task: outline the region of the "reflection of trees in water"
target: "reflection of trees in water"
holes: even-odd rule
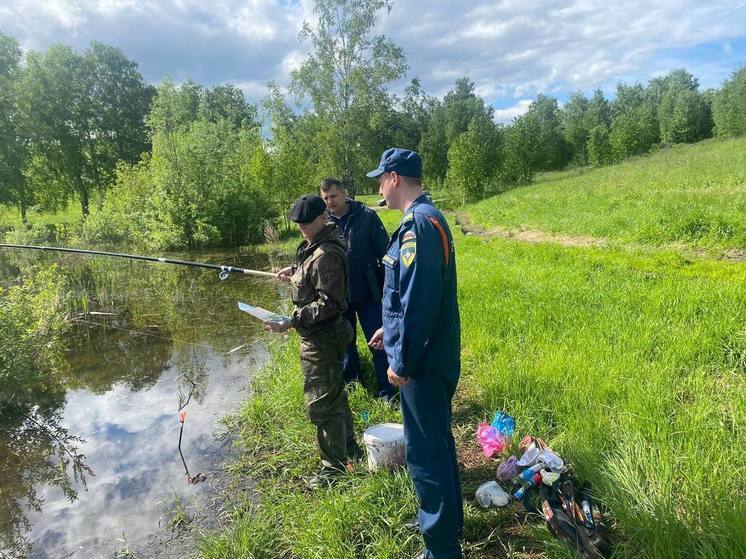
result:
[[[3,347],[0,353],[0,471],[0,545],[4,548],[3,555],[22,556],[28,549],[26,534],[30,527],[24,512],[27,508],[40,510],[43,501],[34,488],[40,485],[57,486],[69,500],[78,498],[73,482],[85,482],[85,474],[92,474],[77,447],[84,442],[60,426],[60,412],[65,400],[64,382],[66,370],[62,357],[63,339],[67,331],[68,323],[65,315],[67,295],[63,276],[53,267],[25,271],[19,283],[0,295],[0,334],[3,340]]]
[[[20,269],[16,265],[12,264],[5,259],[0,257],[0,286],[8,284],[20,274]]]
[[[70,382],[71,387],[81,387],[98,394],[106,393],[116,383],[123,382],[134,391],[145,389],[154,385],[163,372],[168,367],[173,343],[171,341],[110,328],[112,320],[100,317],[95,320],[102,326],[83,323],[76,326],[80,330],[87,330],[85,335],[78,332],[78,340],[72,344],[67,356],[70,370],[74,375]]]
[[[235,275],[225,281],[220,281],[215,273],[185,267],[153,264],[109,258],[96,258],[83,261],[70,270],[81,310],[115,312],[118,318],[126,320],[126,328],[183,340],[194,334],[194,341],[213,346],[218,352],[230,350],[242,339],[259,331],[259,326],[239,314],[235,301],[247,299],[272,309],[278,297],[275,282],[245,276]],[[204,255],[178,255],[194,260],[262,268],[268,263],[237,259],[235,255]]]
[[[59,488],[71,503],[77,499],[76,483],[85,487],[87,475],[94,475],[92,471],[84,462],[85,457],[78,448],[85,442],[60,425],[60,410],[65,396],[59,393],[53,396],[48,394],[45,406],[21,407],[4,407],[0,416],[0,538],[0,557],[26,557],[32,546],[25,536],[31,527],[25,513],[25,508],[41,511],[44,497],[37,493],[35,486],[54,486]]]
[[[197,403],[201,403],[204,399],[208,383],[208,373],[206,361],[206,348],[191,344],[178,353],[174,360],[174,364],[177,368],[178,372],[178,410],[181,411],[194,399]]]
[[[148,263],[115,258],[20,251],[1,256],[0,263],[7,262],[21,271],[40,262],[47,264],[58,263],[67,277],[70,291],[71,314],[93,311],[115,313],[117,321],[127,329],[182,340],[194,330],[197,342],[214,347],[219,352],[227,351],[261,331],[259,324],[242,315],[236,308],[236,300],[246,300],[264,307],[279,310],[276,282],[248,276],[232,275],[227,281],[220,281],[214,272],[179,266]],[[260,269],[268,268],[267,256],[232,253],[202,253],[198,254],[168,255],[180,258]],[[91,326],[90,330],[78,329],[76,335],[85,342],[89,333],[92,340],[95,336],[94,330],[101,327]]]

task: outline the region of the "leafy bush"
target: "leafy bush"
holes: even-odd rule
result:
[[[643,103],[627,112],[617,115],[612,124],[610,138],[614,159],[621,160],[648,152],[658,141],[658,126],[655,114],[655,108],[649,104]]]
[[[141,247],[154,250],[166,247],[179,245],[178,233],[167,218],[160,216],[155,205],[154,190],[150,181],[150,158],[145,156],[141,162],[133,166],[121,164],[117,168],[115,184],[104,200],[100,211],[91,214],[83,226],[82,239],[89,243],[115,245],[128,243]]]
[[[114,187],[104,201],[101,211],[91,216],[84,226],[83,237],[88,242],[115,244],[126,242],[152,250],[195,248],[214,246],[232,246],[260,241],[262,237],[262,222],[273,213],[269,196],[259,192],[250,179],[249,164],[259,144],[256,132],[237,130],[226,120],[216,122],[200,119],[175,131],[166,129],[156,132],[153,138],[153,156],[144,158],[135,166],[120,165]]]
[[[448,152],[448,162],[449,166],[447,178],[449,183],[457,192],[462,203],[481,200],[485,197],[490,180],[494,174],[497,165],[499,145],[497,132],[491,121],[474,119],[470,124],[467,131],[458,136],[451,146]]]
[[[6,290],[0,289],[0,339],[4,340],[3,350],[0,354],[0,409],[11,403],[16,406],[26,402],[33,402],[35,392],[57,386],[62,368],[62,336],[68,325],[64,314],[66,303],[63,277],[52,267],[26,275],[22,283]]]
[[[679,89],[670,91],[663,96],[658,110],[660,125],[661,141],[666,144],[695,142],[711,136],[713,127],[711,111],[709,106],[702,95],[698,91],[689,89]]]
[[[36,223],[30,226],[21,226],[9,229],[5,234],[3,238],[5,243],[16,244],[36,245],[41,244],[61,244],[74,235],[78,228],[77,226],[61,222],[56,224],[44,223]]]

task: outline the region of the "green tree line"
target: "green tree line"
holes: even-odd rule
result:
[[[376,186],[363,176],[385,148],[395,145],[416,149],[424,155],[426,184],[458,204],[475,201],[531,181],[536,173],[573,166],[608,165],[662,146],[746,133],[746,68],[737,69],[717,90],[702,91],[695,76],[681,68],[643,84],[618,83],[612,100],[596,89],[590,97],[575,91],[565,103],[540,93],[525,113],[506,125],[495,123],[493,107],[477,94],[474,82],[464,76],[441,99],[427,94],[416,77],[397,95],[390,86],[405,77],[409,69],[403,50],[383,35],[374,35],[377,15],[393,6],[389,0],[315,0],[316,23],[304,24],[298,39],[310,46],[310,54],[289,79],[290,101],[278,85],[270,82],[266,96],[258,106],[248,104],[241,90],[229,83],[208,88],[189,80],[179,85],[167,78],[155,88],[145,82],[136,65],[118,49],[95,42],[82,54],[58,44],[41,53],[22,53],[15,39],[0,34],[0,202],[17,206],[25,222],[28,207],[54,210],[76,200],[84,217],[83,236],[89,242],[131,242],[154,249],[234,245],[260,241],[265,219],[286,223],[285,210],[297,195],[314,189],[320,176],[340,175],[351,193],[371,192]]]

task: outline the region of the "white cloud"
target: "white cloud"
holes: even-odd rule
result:
[[[234,85],[243,91],[247,98],[257,100],[263,98],[267,92],[267,82],[253,81],[241,81],[235,82],[234,80],[233,85]]]
[[[10,0],[9,4],[0,9],[0,31],[16,38],[24,49],[44,50],[54,43],[68,44],[77,50],[85,50],[93,39],[121,48],[127,56],[136,61],[145,77],[152,82],[160,82],[168,73],[178,82],[190,77],[206,85],[228,82],[239,83],[265,83],[270,80],[283,81],[287,74],[283,63],[287,54],[297,48],[297,34],[306,13],[304,6],[293,2],[278,3],[274,0],[221,0],[207,4],[199,0],[166,0],[159,2],[124,0],[99,0],[95,2],[54,0]]]
[[[287,53],[282,62],[282,66],[286,76],[290,76],[291,72],[300,68],[306,56],[306,52],[299,50],[294,50]]]
[[[585,90],[614,83],[618,78],[634,75],[643,80],[648,79],[647,69],[657,53],[665,50],[690,48],[700,44],[745,36],[743,10],[746,4],[734,1],[707,3],[689,1],[609,3],[598,1],[568,3],[558,9],[556,2],[474,2],[466,0],[437,3],[426,0],[411,0],[397,3],[380,28],[405,48],[413,73],[420,78],[426,90],[441,94],[452,87],[454,75],[471,77],[483,91],[493,91],[496,95],[519,98],[542,92]],[[399,25],[413,14],[424,14],[423,21],[415,26]],[[723,17],[727,13],[738,17]]]
[[[502,109],[496,109],[494,112],[494,119],[496,122],[505,124],[510,123],[513,119],[526,113],[527,112],[532,101],[531,99],[521,99],[516,105]]]
[[[410,67],[409,78],[418,76],[427,92],[440,96],[450,89],[457,78],[468,75],[487,99],[524,99],[542,92],[553,94],[611,86],[619,79],[645,81],[668,60],[695,73],[707,69],[708,86],[715,86],[727,76],[717,74],[712,53],[709,59],[692,59],[690,50],[704,44],[718,44],[720,54],[729,61],[743,58],[737,47],[745,36],[746,3],[742,0],[728,0],[704,3],[693,0],[645,1],[610,3],[599,0],[575,1],[559,4],[550,0],[532,2],[476,0],[394,0],[393,10],[379,18],[378,32],[386,34],[405,50]],[[255,100],[263,95],[255,85],[272,80],[285,84],[290,72],[299,66],[308,45],[299,44],[296,37],[304,20],[314,20],[313,0],[219,0],[206,5],[202,0],[164,0],[152,3],[141,0],[7,0],[0,9],[0,30],[17,38],[25,48],[41,50],[58,41],[83,50],[93,39],[117,46],[138,63],[146,78],[157,83],[167,73],[179,81],[189,76],[207,85],[229,81],[253,85],[244,88]]]

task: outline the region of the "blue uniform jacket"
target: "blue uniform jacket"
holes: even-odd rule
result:
[[[380,261],[386,251],[389,237],[379,217],[374,211],[358,201],[348,199],[349,209],[345,219],[336,217],[327,211],[328,218],[338,226],[347,242],[348,247],[347,254],[349,277],[349,300],[356,303],[373,300],[380,301],[381,279]]]
[[[452,236],[445,218],[423,194],[415,200],[407,210],[398,228],[393,234],[383,261],[385,272],[383,311],[384,344],[390,368],[404,378],[436,370],[456,381],[460,372],[460,324],[457,295],[455,255]]]

